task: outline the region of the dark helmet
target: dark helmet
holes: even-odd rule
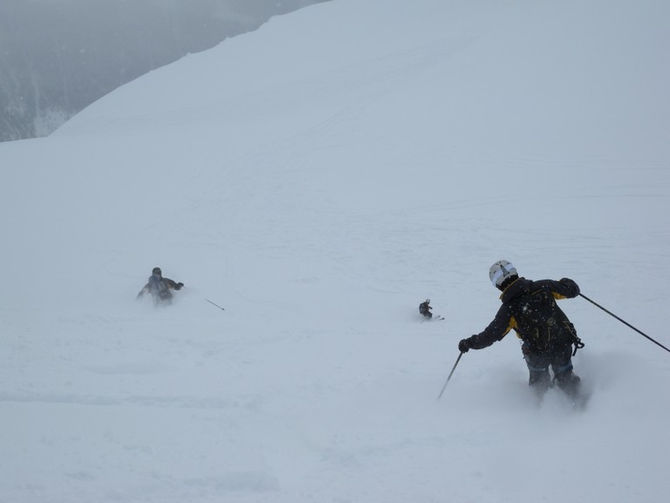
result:
[[[160,268],[158,267],[154,267],[152,270],[152,275],[162,276],[162,272]]]

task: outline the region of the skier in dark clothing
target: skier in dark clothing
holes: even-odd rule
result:
[[[171,279],[162,277],[162,273],[160,267],[154,267],[146,285],[141,289],[137,296],[138,299],[142,297],[146,292],[151,294],[155,304],[163,302],[170,303],[173,296],[171,290],[179,290],[185,285],[181,282],[176,282]]]
[[[466,352],[470,349],[481,349],[487,347],[500,340],[513,328],[522,342],[522,352],[529,370],[529,384],[537,390],[540,395],[552,385],[549,368],[550,366],[557,385],[570,396],[575,397],[578,393],[580,378],[574,373],[571,358],[574,354],[572,347],[574,343],[575,350],[584,346],[577,336],[574,326],[556,303],[557,299],[576,297],[579,293],[579,287],[572,279],[564,278],[559,281],[549,280],[532,281],[519,276],[513,265],[505,260],[500,260],[491,266],[489,273],[492,283],[503,292],[500,297],[502,304],[494,319],[483,332],[460,341],[458,347],[461,352]]]
[[[427,299],[419,305],[419,311],[421,315],[428,319],[431,319],[433,315],[430,311],[432,308],[429,304],[431,299]]]

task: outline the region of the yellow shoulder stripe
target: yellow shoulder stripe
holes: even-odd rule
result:
[[[510,319],[508,326],[505,331],[503,337],[509,333],[509,331],[513,329],[517,332],[517,337],[518,335],[518,325],[516,320],[514,316],[511,316]]]

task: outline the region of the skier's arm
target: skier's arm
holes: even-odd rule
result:
[[[494,319],[481,333],[473,335],[465,340],[467,348],[476,349],[482,349],[491,345],[495,342],[501,340],[515,325],[515,321],[508,306],[503,305],[496,314]]]
[[[178,283],[168,278],[164,278],[165,282],[167,283],[168,287],[175,290],[179,290],[184,286],[182,282],[178,282]]]
[[[136,297],[137,299],[141,298],[144,294],[145,293],[149,291],[149,284],[147,283],[139,292]]]
[[[563,278],[559,281],[547,280],[542,280],[537,283],[550,290],[555,299],[573,298],[578,296],[580,292],[579,286],[571,279],[567,278]]]

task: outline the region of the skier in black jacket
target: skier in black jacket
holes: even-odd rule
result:
[[[430,304],[430,299],[426,299],[424,302],[420,303],[419,307],[419,311],[421,315],[428,319],[432,319],[432,315],[431,311],[432,307],[428,304]]]
[[[572,345],[575,344],[575,351],[583,346],[572,324],[556,303],[557,299],[576,297],[579,293],[579,287],[572,279],[564,278],[559,281],[549,280],[532,281],[519,276],[513,265],[505,260],[500,260],[491,266],[489,273],[492,283],[503,292],[500,297],[502,304],[494,319],[483,332],[460,341],[458,347],[461,352],[466,352],[470,349],[483,349],[502,339],[512,328],[523,341],[522,351],[529,370],[529,384],[541,394],[552,384],[549,371],[551,366],[553,378],[561,389],[571,396],[577,395],[580,379],[573,371],[571,359],[573,355]]]
[[[142,297],[145,293],[150,293],[152,296],[155,304],[162,303],[170,303],[173,297],[171,290],[179,290],[185,285],[181,282],[176,282],[168,278],[162,277],[162,270],[158,267],[153,267],[152,274],[148,279],[146,285],[141,289],[137,296],[138,299]]]

